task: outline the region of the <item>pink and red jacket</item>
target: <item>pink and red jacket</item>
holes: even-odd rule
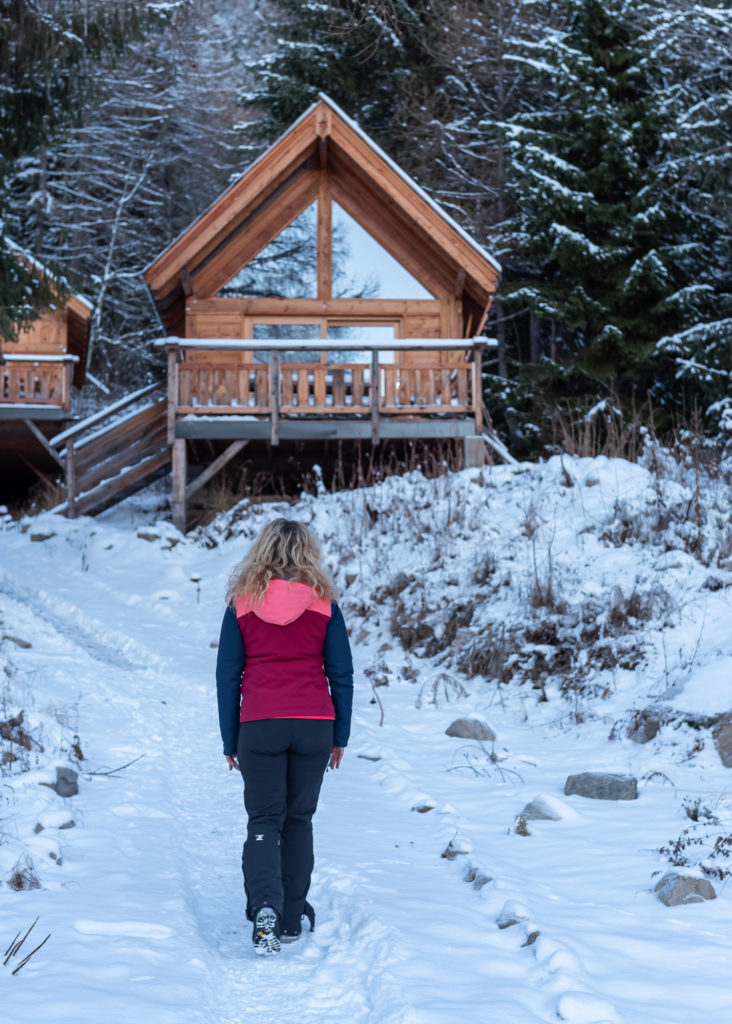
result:
[[[238,598],[235,607],[227,607],[221,628],[216,671],[219,718],[225,754],[235,755],[237,747],[239,722],[275,718],[334,719],[334,746],[346,746],[349,737],[353,686],[353,668],[350,646],[342,614],[337,603],[319,599],[308,584],[274,578],[271,582],[263,600],[258,606]]]

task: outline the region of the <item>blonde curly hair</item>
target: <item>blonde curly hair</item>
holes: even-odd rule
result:
[[[232,571],[227,585],[226,596],[227,604],[233,604],[237,598],[246,598],[256,605],[263,600],[269,584],[273,578],[283,578],[293,582],[301,582],[311,586],[319,599],[336,600],[335,586],[328,571],[324,568],[319,544],[313,533],[303,523],[279,517],[265,527],[245,557]]]

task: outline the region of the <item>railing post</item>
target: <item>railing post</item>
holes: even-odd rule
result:
[[[373,445],[379,444],[379,372],[378,349],[372,349],[370,393],[371,407],[371,440]]]
[[[168,351],[167,392],[167,443],[172,446],[175,441],[175,428],[178,403],[178,371],[179,351],[177,347],[169,346]]]
[[[270,378],[271,390],[270,394],[271,416],[271,444],[276,447],[279,443],[279,436],[278,432],[279,426],[280,398],[280,359],[278,350],[272,350],[270,361]]]
[[[480,343],[473,345],[472,385],[472,399],[475,421],[475,431],[476,435],[481,435],[483,428],[483,410],[482,387],[482,364],[483,344]]]
[[[75,455],[74,442],[70,439],[66,446],[65,457],[65,476],[66,492],[67,514],[69,518],[76,518],[76,488],[75,465]]]

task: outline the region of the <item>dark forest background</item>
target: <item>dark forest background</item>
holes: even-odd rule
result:
[[[5,238],[22,245],[72,289],[82,291],[94,304],[89,368],[98,400],[163,375],[149,342],[161,332],[140,274],[150,261],[324,90],[504,265],[503,280],[486,332],[499,343],[485,364],[485,399],[495,425],[518,454],[540,454],[556,435],[556,421],[638,424],[652,418],[659,430],[692,423],[719,439],[732,437],[732,16],[728,3],[537,0],[176,0],[164,4],[91,0],[0,0],[0,338],[11,347],[18,325],[36,315],[50,297],[6,250]]]

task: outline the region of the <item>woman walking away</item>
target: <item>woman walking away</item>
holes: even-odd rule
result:
[[[312,820],[326,766],[339,768],[349,736],[353,685],[352,658],[344,620],[335,598],[334,585],[323,565],[317,539],[302,523],[278,518],[266,527],[229,579],[216,670],[219,718],[226,762],[242,772],[248,825],[242,860],[248,919],[253,921],[253,941],[256,953],[278,953],[281,941],[294,941],[300,935],[302,916],[307,916],[314,928],[314,913],[306,900],[313,866]]]

